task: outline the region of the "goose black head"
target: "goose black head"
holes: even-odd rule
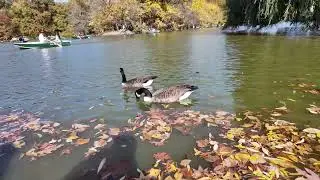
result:
[[[147,97],[152,98],[152,94],[148,89],[144,88],[141,88],[135,91],[135,93],[136,98],[138,98],[139,99],[143,93],[144,97]]]

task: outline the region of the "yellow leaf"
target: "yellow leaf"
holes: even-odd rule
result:
[[[179,172],[176,172],[174,175],[175,180],[181,180],[183,176],[183,174]]]
[[[289,161],[277,158],[266,158],[273,164],[278,165],[285,168],[294,168],[297,166],[295,166],[291,163]]]
[[[66,138],[66,142],[72,142],[72,140],[75,140],[79,138],[80,137],[78,137],[76,132],[74,132],[70,133],[71,134],[67,137],[69,138]]]
[[[167,166],[167,171],[171,173],[172,172],[178,171],[177,170],[177,169],[175,165],[173,164],[175,163],[172,163]]]
[[[298,162],[299,160],[296,156],[292,155],[288,155],[288,158],[295,162]]]
[[[260,154],[256,153],[252,155],[251,154],[250,161],[252,164],[261,164],[267,162],[265,160]]]
[[[22,140],[18,140],[20,141],[15,141],[13,144],[15,147],[20,149],[21,148],[24,146],[25,146],[26,143]]]
[[[161,171],[158,169],[153,168],[149,170],[149,176],[154,177],[158,177]]]
[[[239,153],[235,154],[235,159],[241,162],[245,163],[250,159],[250,155],[246,153]]]
[[[174,180],[171,176],[167,176],[164,180]]]
[[[161,139],[159,140],[163,139],[161,134],[160,134],[156,133],[158,134],[154,134],[153,133],[152,138],[159,139]]]
[[[195,148],[194,149],[194,153],[195,151],[194,155],[197,156],[201,154],[201,151],[200,151]]]

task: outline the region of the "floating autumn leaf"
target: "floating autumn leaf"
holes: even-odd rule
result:
[[[227,138],[231,140],[234,140],[234,137],[242,137],[240,136],[244,135],[243,128],[231,128],[227,133]]]
[[[105,140],[109,138],[110,136],[106,134],[103,134],[97,138],[100,139],[104,139]]]
[[[94,146],[95,148],[99,148],[104,147],[107,143],[107,141],[103,139],[101,139],[99,140],[94,142]]]
[[[273,112],[271,115],[271,116],[275,117],[279,117],[283,115],[282,114],[277,112]]]
[[[203,139],[205,140],[200,140],[196,141],[198,147],[203,148],[209,145],[209,140],[207,139]]]
[[[26,145],[25,141],[21,140],[17,140],[19,141],[16,141],[13,143],[14,147],[19,148],[19,149]]]
[[[288,110],[286,106],[282,106],[282,107],[275,108],[275,110],[286,112],[288,112]]]
[[[78,137],[76,132],[71,132],[67,138],[66,137],[66,142],[72,142],[72,141],[77,139],[80,137]]]
[[[231,157],[229,157],[225,159],[224,159],[222,163],[224,167],[230,167],[228,168],[233,167],[237,166],[238,162],[238,161],[234,159],[230,156]]]
[[[157,160],[166,161],[166,160],[170,160],[171,158],[169,154],[165,152],[160,152],[156,153],[152,156]]]
[[[119,135],[120,131],[120,129],[118,128],[110,128],[109,131],[109,135],[114,136],[115,136]]]
[[[244,152],[240,152],[242,153],[238,153],[234,155],[236,160],[241,161],[239,162],[245,163],[249,161],[250,159],[250,155]]]
[[[53,127],[57,127],[60,126],[60,123],[55,122],[53,125]]]
[[[174,175],[175,180],[182,180],[183,174],[179,172],[176,172]]]
[[[90,126],[89,125],[79,124],[73,124],[72,126],[73,130],[74,128],[76,132],[83,132],[87,130]]]
[[[170,173],[175,172],[179,169],[175,166],[175,163],[167,163],[166,166],[166,171]]]
[[[101,130],[105,129],[106,127],[106,125],[104,124],[99,124],[95,126],[94,129]]]
[[[251,154],[249,161],[253,164],[262,164],[266,162],[266,159],[265,161],[264,157],[257,153],[256,153],[252,155]]]
[[[186,167],[190,164],[191,160],[187,159],[185,159],[181,161],[180,164],[182,166]]]
[[[315,105],[310,105],[310,107],[308,108],[306,108],[310,113],[315,114],[320,114],[320,107],[318,107]]]
[[[69,146],[68,148],[63,149],[60,154],[60,156],[64,155],[68,155],[71,154],[72,150]]]
[[[220,145],[222,146],[219,146],[217,154],[222,156],[226,156],[230,154],[234,151],[232,148],[225,145]]]
[[[148,176],[153,177],[158,177],[160,174],[161,170],[153,168],[149,170],[149,172]]]
[[[87,152],[85,154],[85,158],[87,158],[92,155],[96,154],[98,151],[96,148],[92,147],[90,148],[89,148]]]
[[[303,132],[312,133],[310,134],[315,134],[320,133],[320,130],[315,128],[307,128],[303,130]]]
[[[76,139],[78,140],[74,143],[77,145],[83,145],[89,143],[90,139],[91,138],[85,139],[79,138],[81,139]]]

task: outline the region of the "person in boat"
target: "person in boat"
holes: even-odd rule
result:
[[[42,34],[44,33],[40,33],[38,38],[41,43],[47,42],[47,38]]]
[[[61,45],[62,41],[58,30],[56,30],[55,42],[60,43]]]
[[[27,42],[23,36],[20,36],[19,39],[19,41],[25,43],[23,42]]]

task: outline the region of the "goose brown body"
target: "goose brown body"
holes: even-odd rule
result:
[[[196,86],[194,86],[186,84],[181,84],[183,85],[177,85],[166,88],[165,88],[158,90],[152,95],[151,92],[144,88],[142,88],[136,91],[136,97],[140,98],[140,95],[142,94],[146,95],[144,97],[144,101],[154,102],[161,103],[169,103],[178,102],[189,97],[192,92],[199,88]]]
[[[120,72],[122,76],[122,86],[125,87],[145,87],[152,86],[150,85],[154,82],[152,81],[158,77],[156,76],[143,76],[134,78],[127,81],[124,72],[123,68],[120,68]]]

